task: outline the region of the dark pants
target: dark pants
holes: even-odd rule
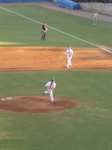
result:
[[[42,31],[42,35],[41,40],[45,40],[46,34],[47,33]]]

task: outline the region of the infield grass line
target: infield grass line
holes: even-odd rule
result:
[[[69,36],[78,40],[86,43],[101,49],[102,50],[103,50],[109,53],[112,53],[112,52],[105,48],[95,45],[95,44],[80,38],[75,36],[68,33],[55,28],[51,26],[47,26],[50,28],[56,31]],[[41,24],[43,23],[38,21],[23,15],[14,11],[8,9],[0,6],[0,8],[9,12],[17,15],[29,20],[35,22],[39,24]]]

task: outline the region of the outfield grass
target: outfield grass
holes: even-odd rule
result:
[[[112,35],[111,23],[107,22],[99,21],[98,22],[97,26],[93,26],[92,23],[92,19],[88,19],[67,14],[59,12],[36,6],[11,6],[9,7],[4,7],[8,10],[5,10],[1,9],[1,30],[2,34],[1,35],[1,39],[3,42],[7,42],[16,43],[13,45],[31,45],[42,46],[40,45],[47,46],[64,46],[71,45],[77,47],[93,47],[92,45],[87,43],[83,41],[81,41],[81,39],[92,43],[96,45],[103,45],[107,46],[112,47],[112,41],[111,43]],[[49,29],[47,33],[47,42],[44,41],[44,42],[40,40],[41,36],[41,27],[40,27],[43,22],[47,22]],[[80,38],[78,39],[74,38],[76,37]]]
[[[7,72],[0,72],[0,97],[27,96],[41,96],[44,89],[44,85],[50,78],[56,78],[57,86],[54,92],[55,97],[69,99],[76,101],[80,104],[76,107],[66,110],[59,114],[23,114],[7,112],[0,112],[0,150],[112,150],[112,137],[111,133],[112,127],[112,122],[111,118],[112,114],[111,107],[112,109],[112,101],[111,103],[112,95],[111,89],[112,81],[112,71],[89,71],[67,70],[65,71],[51,71]],[[111,23],[99,21],[97,26],[92,26],[92,20],[90,19],[83,18],[70,15],[35,6],[10,6],[5,8],[17,13],[15,14],[0,8],[0,41],[2,46],[5,41],[5,46],[13,45],[22,46],[55,46],[59,47],[62,46],[66,47],[69,43],[73,47],[91,47],[93,46],[74,38],[75,36],[95,44],[104,45],[110,47],[112,46],[111,39]],[[49,24],[49,29],[47,35],[47,41],[40,41],[41,32],[40,25],[45,21]],[[72,35],[72,37],[62,33],[62,31]],[[51,28],[52,27],[59,30],[59,32]],[[24,15],[22,17],[18,14]]]

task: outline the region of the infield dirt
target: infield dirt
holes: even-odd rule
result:
[[[7,71],[29,71],[36,70],[34,71],[43,70],[76,70],[81,69],[85,70],[86,69],[95,70],[100,69],[110,71],[112,70],[112,65],[111,54],[108,53],[97,48],[72,48],[74,52],[73,58],[72,61],[73,65],[70,69],[66,68],[67,60],[66,61],[66,56],[64,55],[66,48],[54,47],[5,47],[1,47],[0,50],[0,57],[1,55],[0,64],[0,72]],[[20,113],[58,113],[62,111],[63,110],[68,109],[74,107],[78,104],[75,100],[68,100],[57,98],[56,99],[56,104],[51,104],[50,99],[49,101],[49,96],[44,97],[42,96],[30,97],[26,96],[24,97],[12,97],[12,99],[0,100],[0,111],[6,111]]]
[[[60,70],[67,69],[66,66],[67,62],[66,57],[64,54],[66,50],[66,48],[54,47],[1,47],[0,50],[1,61],[0,62],[0,71],[16,71],[21,70],[19,71],[32,70]],[[111,54],[97,48],[72,48],[74,52],[73,58],[72,61],[73,66],[70,68],[68,69],[73,69],[77,70],[78,69],[101,69],[110,70],[112,69],[112,65]]]

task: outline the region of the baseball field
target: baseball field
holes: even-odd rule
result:
[[[112,94],[112,26],[111,21],[98,20],[96,27],[92,25],[92,17],[90,18],[83,17],[49,9],[41,6],[36,3],[26,3],[20,5],[14,4],[0,6],[0,150],[112,150]],[[50,103],[49,95],[43,96],[44,86],[46,82],[53,78],[56,80],[57,85],[54,91],[55,104]],[[67,60],[64,54],[69,44],[71,46],[74,52],[72,61],[73,66],[67,70],[66,66]],[[43,22],[47,22],[48,28],[47,36],[45,41],[40,40],[41,38],[41,26]],[[76,10],[71,10],[75,12]]]

